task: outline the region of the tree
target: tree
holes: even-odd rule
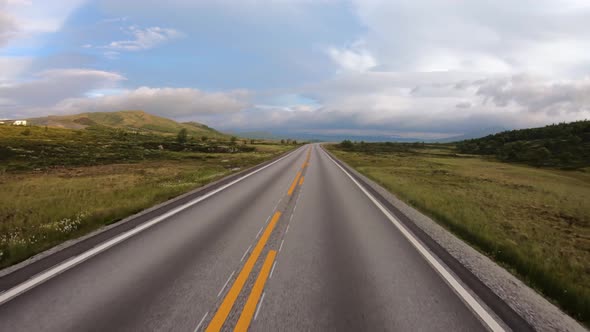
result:
[[[177,136],[177,142],[181,144],[182,144],[186,143],[187,139],[187,130],[184,128],[182,128],[179,132]]]
[[[352,149],[353,147],[353,143],[349,140],[343,140],[340,144],[341,148],[346,149]]]
[[[208,138],[207,136],[202,136],[201,139],[202,142],[207,142]]]
[[[285,144],[285,140],[283,139],[281,139],[280,143],[283,144]]]
[[[236,144],[237,140],[237,137],[236,136],[232,136],[230,139],[230,141],[232,145]]]

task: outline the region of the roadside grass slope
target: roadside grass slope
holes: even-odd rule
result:
[[[590,186],[590,168],[567,170],[534,167],[497,161],[492,158],[460,154],[454,145],[428,144],[378,143],[356,144],[349,142],[345,144],[327,146],[336,156],[426,214],[469,243],[507,268],[526,282],[557,303],[574,317],[589,325],[590,321]]]
[[[295,147],[270,141],[232,140],[226,136],[204,140],[190,135],[185,143],[178,143],[175,136],[146,133],[132,133],[119,129],[93,126],[83,130],[76,130],[34,126],[22,127],[5,125],[0,127],[0,268],[14,264],[64,241],[75,238],[159,203],[245,168],[261,163]]]

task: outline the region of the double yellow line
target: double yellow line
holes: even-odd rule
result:
[[[247,280],[270,237],[281,216],[281,211],[276,211],[253,250],[224,299],[213,318],[210,322],[206,330],[208,332],[216,332],[221,330]],[[247,331],[252,320],[258,303],[271,270],[272,266],[277,254],[276,250],[270,250],[267,255],[262,267],[236,325],[233,331]],[[292,194],[297,184],[302,185],[304,180],[299,170],[288,192],[288,196]],[[304,162],[302,169],[309,163],[311,147]]]

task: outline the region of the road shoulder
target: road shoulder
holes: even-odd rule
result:
[[[510,273],[487,257],[476,250],[455,236],[427,216],[405,203],[381,186],[357,171],[328,152],[334,159],[338,160],[346,170],[360,179],[396,208],[476,277],[496,295],[537,331],[587,331],[584,327]]]

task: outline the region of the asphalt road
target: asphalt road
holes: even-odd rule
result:
[[[507,326],[471,297],[450,274],[440,270],[441,263],[432,262],[396,224],[318,145],[307,145],[281,159],[187,207],[166,218],[150,221],[117,236],[126,238],[104,247],[96,246],[92,255],[79,254],[59,264],[52,270],[32,276],[19,288],[6,289],[0,296],[0,331],[190,331],[201,330],[314,331],[458,331],[500,330]]]

